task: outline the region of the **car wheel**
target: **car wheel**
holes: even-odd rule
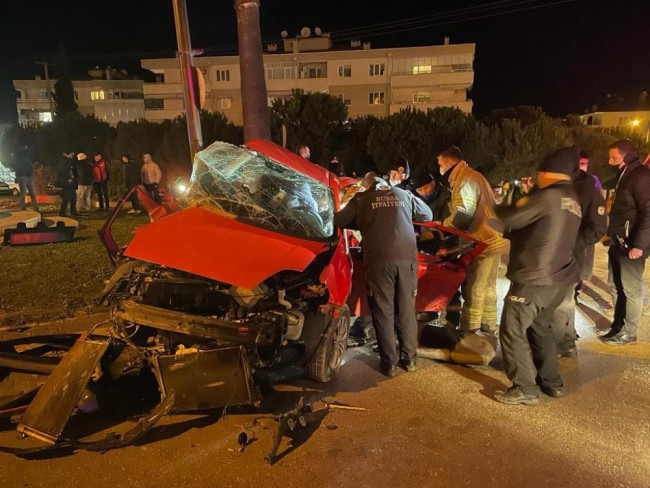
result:
[[[13,188],[12,191],[12,196],[16,197],[19,196],[19,190],[15,188]]]
[[[350,314],[347,306],[343,306],[339,310],[338,318],[331,317],[320,342],[312,358],[307,364],[305,368],[307,376],[311,379],[325,384],[331,380],[340,367],[347,347],[348,338],[350,327]]]

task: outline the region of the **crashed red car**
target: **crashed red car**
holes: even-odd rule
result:
[[[340,367],[347,346],[351,307],[354,315],[365,314],[365,286],[359,254],[351,245],[351,233],[334,228],[333,216],[340,207],[341,182],[337,176],[272,143],[258,140],[241,147],[217,142],[196,155],[189,192],[180,202],[154,203],[139,186],[135,188],[153,220],[135,231],[135,237],[123,248],[111,236],[111,226],[129,195],[124,196],[99,234],[117,268],[105,288],[101,301],[112,309],[109,333],[100,337],[95,330],[79,338],[56,366],[48,363],[46,371],[51,373],[26,411],[18,430],[52,444],[58,442],[68,418],[93,381],[111,382],[145,373],[154,375],[162,402],[148,418],[150,424],[169,411],[184,411],[257,403],[259,386],[302,374],[316,381],[328,382]],[[426,223],[423,228],[433,230],[435,239],[420,243],[419,291],[416,306],[419,311],[442,311],[463,280],[465,267],[485,246],[461,233]],[[452,246],[444,245],[451,232],[456,238]],[[22,369],[35,368],[32,356]],[[64,409],[53,414],[52,404]],[[19,355],[8,353],[14,363]],[[70,377],[79,378],[71,387]]]

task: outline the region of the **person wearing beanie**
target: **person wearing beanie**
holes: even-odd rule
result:
[[[85,153],[77,153],[77,160],[78,185],[77,190],[77,212],[90,212],[91,208],[91,199],[93,184],[93,168]]]
[[[537,187],[510,207],[497,207],[496,213],[500,221],[489,221],[492,226],[506,231],[506,237],[511,240],[510,257],[507,275],[512,284],[505,298],[501,321],[500,338],[506,374],[513,384],[510,388],[495,393],[494,398],[501,403],[533,405],[539,404],[539,390],[554,398],[563,396],[563,384],[558,368],[557,350],[552,325],[554,311],[563,300],[567,288],[578,282],[579,264],[574,255],[574,248],[581,223],[581,208],[571,179],[578,169],[578,151],[574,148],[563,148],[550,155],[539,165],[537,173]]]
[[[636,148],[630,140],[618,140],[609,147],[609,165],[618,167],[620,171],[609,217],[608,236],[610,240],[609,255],[609,282],[614,304],[614,318],[610,328],[602,338],[604,343],[612,345],[623,345],[637,342],[637,323],[643,313],[643,276],[646,259],[650,253],[650,168],[644,166],[639,158]]]
[[[483,175],[473,169],[464,161],[459,148],[453,146],[442,151],[438,157],[438,161],[441,175],[449,175],[449,184],[451,191],[451,198],[449,204],[450,215],[442,222],[444,226],[458,229],[487,244],[487,248],[467,266],[465,279],[461,287],[461,294],[464,300],[460,316],[460,330],[464,336],[482,330],[489,333],[495,333],[497,324],[497,286],[498,270],[501,257],[507,250],[507,242],[500,233],[489,226],[487,222],[495,217],[494,209],[496,205],[491,187]]]

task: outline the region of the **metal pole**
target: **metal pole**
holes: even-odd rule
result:
[[[271,140],[269,115],[266,84],[265,83],[259,10],[259,0],[235,0],[234,5],[236,9],[241,79],[241,88],[244,124],[244,143],[254,139],[262,139]]]
[[[178,48],[178,52],[183,90],[188,134],[191,157],[193,160],[196,153],[201,150],[203,145],[200,121],[200,115],[197,102],[199,94],[195,92],[193,81],[192,51],[187,12],[186,0],[172,0],[173,5]]]

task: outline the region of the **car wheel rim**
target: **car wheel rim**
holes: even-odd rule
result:
[[[337,320],[333,343],[332,355],[330,365],[332,369],[336,369],[340,366],[344,354],[347,348],[347,344],[349,329],[349,318],[345,315],[343,315]]]

